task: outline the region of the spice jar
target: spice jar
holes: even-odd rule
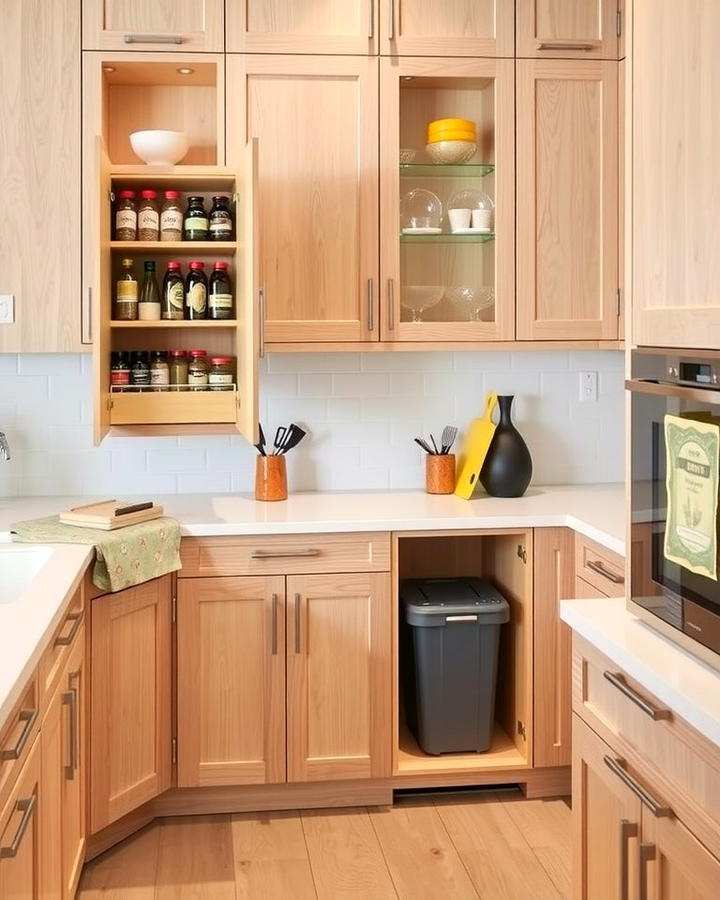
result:
[[[188,359],[185,351],[178,349],[171,349],[169,352],[169,375],[171,390],[176,391],[182,390],[184,386],[188,385]]]
[[[159,391],[165,391],[169,390],[170,379],[169,372],[169,367],[166,355],[163,351],[153,351],[150,369],[150,382],[154,390]]]
[[[188,383],[191,391],[203,391],[208,389],[208,363],[205,350],[191,349],[188,354],[190,359],[188,367]]]
[[[180,195],[178,191],[170,190],[164,191],[164,198],[160,214],[160,239],[163,241],[181,241],[183,229],[183,214],[179,200]]]
[[[159,240],[159,218],[157,202],[157,193],[153,190],[143,190],[141,193],[141,200],[138,209],[138,238],[142,241],[155,241]]]
[[[232,239],[232,217],[229,204],[229,198],[226,196],[214,196],[209,218],[209,239],[217,241],[228,241]]]
[[[131,190],[121,190],[118,195],[118,201],[116,205],[115,216],[115,239],[119,241],[135,241],[137,238],[137,214],[135,196],[135,192]]]
[[[130,365],[127,354],[123,351],[111,352],[111,378],[110,380],[111,386],[118,388],[122,392],[130,383]]]
[[[133,272],[133,259],[125,258],[121,260],[122,270],[116,284],[113,311],[113,319],[119,321],[133,321],[138,319],[138,284]]]
[[[224,320],[233,318],[233,300],[231,283],[228,273],[228,262],[218,261],[214,265],[213,272],[209,280],[208,293],[208,319]]]
[[[185,289],[185,318],[192,320],[207,318],[207,295],[208,285],[204,270],[204,263],[200,261],[190,261],[189,270],[186,280]]]
[[[202,241],[207,240],[209,223],[202,196],[189,196],[188,203],[184,223],[184,239],[191,241]]]
[[[146,351],[134,351],[132,357],[132,364],[130,374],[130,384],[136,387],[137,390],[144,390],[150,383],[150,368]]]
[[[234,361],[232,357],[220,356],[210,358],[210,366],[208,376],[208,382],[209,390],[220,391],[232,390],[234,382],[233,365]]]
[[[181,267],[179,262],[169,260],[163,282],[161,304],[161,318],[165,320],[182,320],[184,316],[185,291],[183,279],[180,271]]]

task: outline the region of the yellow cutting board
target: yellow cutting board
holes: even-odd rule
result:
[[[486,398],[485,410],[483,416],[472,421],[465,438],[459,461],[459,471],[454,494],[464,499],[470,499],[477,485],[480,473],[495,432],[496,426],[491,417],[497,405],[497,394],[489,393]]]

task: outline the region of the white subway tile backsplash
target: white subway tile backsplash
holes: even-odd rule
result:
[[[273,354],[261,362],[260,394],[263,426],[271,444],[277,426],[293,421],[308,427],[309,435],[287,459],[290,490],[350,490],[423,487],[425,458],[411,439],[455,422],[461,430],[455,450],[459,452],[463,435],[472,419],[482,414],[486,390],[516,394],[513,417],[532,450],[535,483],[617,481],[623,478],[623,356],[615,351],[556,351],[498,352],[482,350],[476,352],[350,353]],[[241,437],[228,435],[155,438],[107,438],[99,448],[92,447],[90,373],[87,355],[31,355],[0,355],[0,429],[7,432],[14,455],[10,462],[0,461],[0,494],[156,494],[180,492],[252,492],[256,451]],[[585,404],[579,401],[579,372],[598,371],[598,402]]]

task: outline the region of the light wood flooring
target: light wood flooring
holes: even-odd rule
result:
[[[317,810],[163,819],[89,863],[82,876],[78,900],[96,900],[101,897],[116,900],[246,900],[342,900],[346,898],[420,900],[461,900],[480,897],[484,900],[553,900],[570,897],[570,808],[565,800],[525,800],[517,790],[401,798],[390,808]]]

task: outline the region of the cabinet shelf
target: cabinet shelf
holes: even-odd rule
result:
[[[494,172],[495,164],[457,164],[453,165],[426,163],[404,163],[399,165],[401,178],[482,178]]]
[[[209,241],[110,241],[110,250],[145,255],[160,252],[176,255],[233,255],[237,249],[237,242],[225,241],[221,242]]]
[[[463,234],[406,234],[400,233],[400,242],[404,244],[438,244],[487,243],[495,240],[495,233]]]
[[[238,395],[235,389],[231,391],[192,391],[172,392],[168,391],[114,392],[110,393],[110,425],[171,425],[194,424],[228,424],[236,422],[238,403]]]
[[[126,321],[112,321],[109,326],[114,329],[174,329],[178,328],[185,329],[208,329],[227,328],[232,329],[236,328],[238,323],[235,319],[230,320],[162,320],[142,321],[138,320]]]

